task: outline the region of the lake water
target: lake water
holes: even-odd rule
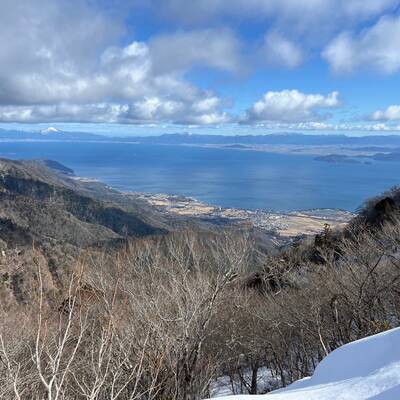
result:
[[[0,143],[0,156],[8,158],[43,158],[56,160],[73,169],[77,175],[96,178],[115,188],[126,191],[177,194],[189,196],[214,205],[251,209],[267,209],[281,211],[297,210],[317,208],[338,208],[354,211],[369,197],[376,195],[400,183],[400,163],[392,162],[374,162],[370,165],[360,164],[332,164],[315,161],[312,156],[278,154],[227,149],[211,149],[191,147],[116,143],[93,143],[20,142],[16,143]]]

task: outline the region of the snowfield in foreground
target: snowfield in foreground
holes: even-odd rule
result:
[[[336,400],[400,400],[400,327],[350,343],[339,348],[327,356],[317,367],[313,376],[296,382],[286,388],[271,393],[267,395],[257,395],[251,396],[247,395],[229,396],[220,399],[226,400],[230,399],[235,400]]]

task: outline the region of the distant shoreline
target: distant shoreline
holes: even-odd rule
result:
[[[250,145],[232,142],[231,144],[193,143],[168,143],[148,142],[119,139],[91,139],[60,139],[43,137],[39,139],[10,139],[0,138],[0,143],[82,143],[105,144],[117,144],[134,145],[191,147],[209,149],[254,152],[260,152],[272,154],[301,155],[315,157],[316,161],[333,163],[350,163],[369,164],[356,160],[359,158],[367,158],[369,162],[376,161],[400,161],[400,150],[396,146],[384,145],[371,148],[371,146],[365,146],[365,148],[357,146],[328,145],[294,144],[264,144]]]
[[[3,157],[14,159],[36,159],[43,158],[57,160],[73,168],[78,176],[89,179],[96,178],[120,190],[156,194],[175,194],[189,196],[211,205],[256,211],[257,210],[278,212],[282,214],[300,210],[329,209],[343,209],[354,213],[365,198],[373,196],[398,184],[398,167],[393,163],[374,162],[372,166],[356,165],[354,166],[336,163],[330,165],[315,161],[312,154],[294,155],[292,151],[281,155],[270,152],[254,153],[246,150],[239,152],[223,152],[209,147],[197,146],[191,150],[185,145],[152,145],[140,146],[135,143],[132,147],[114,142],[110,144],[92,144],[93,141],[64,143],[47,140],[48,143],[43,142],[32,144],[13,141],[2,145],[0,150]],[[357,195],[354,185],[363,193],[363,197]]]
[[[149,205],[166,214],[170,214],[182,217],[198,218],[211,221],[223,219],[235,224],[249,224],[274,236],[278,242],[280,237],[284,242],[301,236],[314,235],[321,232],[327,225],[333,229],[343,227],[357,214],[337,208],[320,208],[282,212],[274,210],[262,209],[250,209],[230,207],[224,207],[203,202],[193,197],[176,194],[154,193],[120,190],[110,186],[98,179],[78,176],[72,178],[84,183],[90,183],[100,184],[107,188],[117,192],[121,195],[143,201]]]

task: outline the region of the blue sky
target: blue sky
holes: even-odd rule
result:
[[[4,129],[40,130],[52,125],[63,130],[94,132],[113,135],[137,135],[179,132],[236,134],[287,132],[322,133],[343,133],[351,135],[400,133],[400,0],[163,0],[2,0],[0,7],[0,127]]]

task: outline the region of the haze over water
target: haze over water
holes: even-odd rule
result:
[[[261,152],[226,149],[211,149],[182,146],[174,146],[110,143],[16,143],[0,143],[0,156],[8,158],[41,159],[50,159],[58,161],[73,169],[78,176],[96,178],[117,189],[127,191],[176,194],[190,196],[207,203],[224,207],[232,207],[250,209],[269,209],[279,211],[301,210],[316,208],[337,208],[353,211],[357,209],[365,199],[378,194],[399,183],[400,162],[374,162],[370,165],[360,164],[334,164],[317,161],[311,156],[265,153]]]

